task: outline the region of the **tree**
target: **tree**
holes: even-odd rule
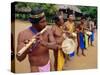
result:
[[[92,18],[97,18],[97,7],[84,6],[78,6],[83,13],[84,14],[85,14],[91,17]]]
[[[15,8],[25,13],[24,9],[25,11],[25,8],[27,12],[28,9],[34,9],[36,7],[42,7],[43,8],[46,15],[48,21],[49,20],[50,21],[52,15],[56,13],[57,12],[57,8],[55,4],[49,4],[41,3],[37,3],[23,2],[17,2],[15,6]],[[31,16],[28,14],[20,14],[16,13],[16,18],[25,19],[27,19]]]

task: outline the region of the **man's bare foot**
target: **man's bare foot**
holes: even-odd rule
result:
[[[87,56],[83,53],[82,54],[83,56]]]
[[[65,59],[65,63],[67,63],[67,59]]]
[[[95,45],[91,44],[92,47],[95,47],[93,46]]]
[[[79,53],[76,53],[77,56],[80,56]]]
[[[84,50],[89,50],[86,48],[84,48]]]

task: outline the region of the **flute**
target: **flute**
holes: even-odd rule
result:
[[[18,51],[17,56],[21,56],[32,44],[36,42],[35,35],[33,37],[28,44],[25,45],[22,49]],[[43,30],[38,33],[42,34],[46,31],[48,27],[46,26]]]

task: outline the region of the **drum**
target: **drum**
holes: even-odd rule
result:
[[[74,31],[72,34],[73,37],[77,37],[77,35]]]
[[[69,34],[71,34],[71,37],[72,37],[76,38],[77,36],[78,35],[74,32]],[[65,34],[67,33],[63,33],[63,37],[65,38],[69,36],[67,35]],[[69,38],[70,38],[70,37],[69,37]]]
[[[88,31],[84,32],[88,35],[92,35],[92,32]]]
[[[62,46],[62,49],[65,54],[69,54],[73,53],[76,49],[77,45],[73,39],[67,38],[63,41],[61,48]]]

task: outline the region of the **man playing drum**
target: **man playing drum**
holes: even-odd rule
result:
[[[55,25],[52,26],[52,31],[57,44],[59,45],[60,48],[64,39],[63,34],[63,33],[62,29],[60,27],[64,24],[63,17],[60,15],[55,15],[53,19],[55,21]],[[56,50],[54,50],[54,59],[55,57],[54,65],[56,72],[58,69],[58,65],[59,67],[58,62],[60,62],[59,58],[58,60],[58,49]],[[63,54],[62,50],[61,51]],[[63,60],[63,57],[62,58]],[[62,68],[63,68],[63,67],[62,66]]]
[[[73,33],[75,30],[75,25],[74,20],[75,18],[73,14],[69,14],[68,16],[68,20],[64,23],[65,28],[65,32],[67,36],[75,42],[76,42],[75,40],[76,34],[74,37]],[[74,53],[74,49],[73,52],[69,54],[68,55],[68,56],[69,61],[72,56],[73,58],[75,51]]]
[[[88,44],[90,39],[91,46],[95,46],[93,44],[94,38],[94,34],[96,27],[94,24],[94,23],[93,19],[90,19],[89,24],[89,29],[92,33],[89,37],[88,42]]]
[[[84,52],[85,48],[84,33],[85,27],[84,22],[85,24],[85,17],[81,17],[81,22],[78,26],[77,29],[77,40],[78,44],[77,49],[77,55],[79,55],[79,47],[82,51],[82,55],[85,56],[86,56]]]

